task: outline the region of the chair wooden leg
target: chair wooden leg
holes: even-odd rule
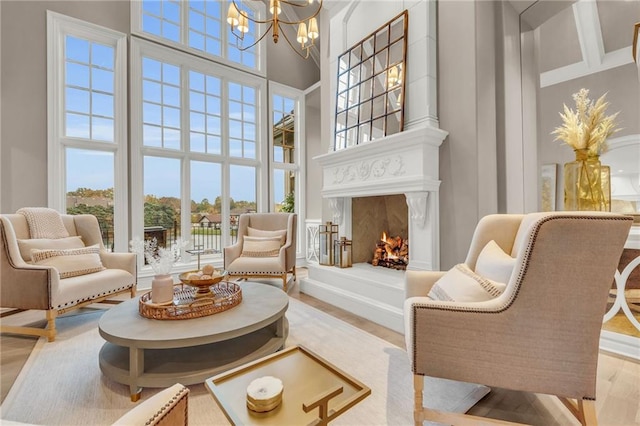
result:
[[[285,272],[282,277],[283,281],[283,290],[286,294],[287,290],[287,273]]]
[[[596,426],[598,423],[596,414],[595,401],[591,400],[586,400],[578,399],[578,408],[582,418],[580,420],[583,426]]]
[[[414,426],[421,426],[424,420],[423,407],[423,397],[424,381],[424,377],[420,375],[414,375]]]
[[[131,298],[134,298],[136,295],[136,285],[134,284],[131,288],[130,292],[131,296]]]
[[[59,312],[55,309],[51,309],[46,311],[47,326],[46,327],[46,335],[49,343],[55,341],[56,333],[55,320]]]
[[[293,281],[295,282],[297,280],[296,269],[295,264],[293,267]]]

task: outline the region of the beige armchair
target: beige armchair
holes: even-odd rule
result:
[[[250,213],[239,215],[238,238],[236,244],[229,247],[224,248],[224,266],[229,277],[242,278],[267,278],[280,277],[283,282],[283,290],[287,292],[288,278],[290,272],[295,283],[296,277],[295,266],[296,258],[297,218],[296,213]],[[263,238],[267,239],[275,235],[284,235],[282,243],[277,245],[277,249],[270,252],[248,251],[249,240]],[[256,241],[251,241],[253,248],[259,249]]]
[[[182,384],[177,383],[172,386],[162,390],[146,400],[138,404],[113,423],[112,426],[188,426],[188,398],[190,390]],[[38,426],[34,424],[0,419],[0,423],[6,426]]]
[[[427,420],[450,424],[492,424],[493,420],[423,408],[423,379],[425,375],[515,390],[556,395],[582,424],[596,424],[595,399],[599,338],[609,289],[632,222],[631,217],[597,212],[558,212],[549,214],[537,213],[526,215],[491,215],[484,218],[477,225],[465,263],[471,270],[475,270],[481,251],[493,239],[504,252],[515,258],[513,270],[501,295],[484,301],[464,302],[436,300],[426,297],[438,279],[444,276],[444,272],[406,271],[405,338],[414,378],[414,417],[416,426]]]
[[[184,426],[188,425],[188,401],[189,389],[178,383],[157,393],[147,400],[142,402],[127,413],[114,422],[112,426]]]
[[[45,329],[10,325],[0,322],[0,332],[44,336],[50,341],[54,341],[56,335],[55,320],[58,315],[93,303],[104,301],[116,294],[128,292],[135,297],[137,275],[135,253],[109,253],[104,248],[97,219],[91,215],[61,215],[64,226],[71,237],[80,236],[83,246],[98,245],[100,262],[105,269],[91,273],[63,278],[56,267],[30,263],[29,251],[24,249],[30,242],[37,245],[38,241],[31,240],[28,223],[22,214],[0,215],[0,307],[13,309],[2,312],[1,318],[27,310],[46,310],[47,325]]]

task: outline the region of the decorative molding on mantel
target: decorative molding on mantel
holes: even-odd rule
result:
[[[424,126],[395,134],[381,139],[314,157],[321,165],[323,170],[323,187],[322,194],[324,198],[370,196],[425,191],[438,191],[440,183],[439,178],[439,147],[449,133],[431,126]]]
[[[409,215],[412,222],[420,229],[424,229],[426,223],[427,217],[427,204],[429,196],[429,192],[409,192],[405,194],[406,202],[409,208]]]

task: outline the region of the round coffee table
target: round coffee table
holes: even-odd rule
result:
[[[203,382],[209,377],[282,349],[288,334],[288,322],[285,316],[288,305],[288,296],[280,289],[266,284],[246,282],[240,284],[244,298],[238,306],[217,314],[193,319],[177,320],[156,320],[143,317],[138,313],[138,298],[125,301],[104,313],[99,322],[99,333],[107,341],[99,352],[99,366],[104,375],[119,383],[130,386],[131,401],[138,401],[143,387],[167,387],[179,382],[186,385]]]

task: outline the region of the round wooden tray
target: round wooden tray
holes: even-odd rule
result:
[[[142,295],[139,300],[139,314],[147,318],[165,320],[191,319],[210,315],[225,311],[238,305],[242,300],[242,291],[238,284],[226,281],[223,281],[211,286],[211,296],[196,298],[196,289],[192,287],[182,284],[174,285],[174,300],[172,304],[165,305],[159,304],[154,304],[151,299],[151,291]]]

